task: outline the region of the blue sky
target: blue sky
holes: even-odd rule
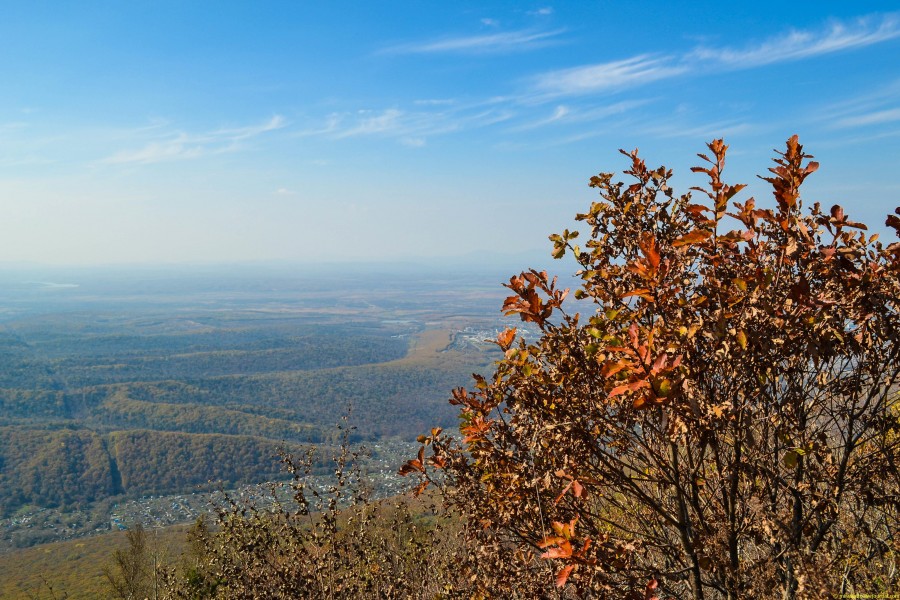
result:
[[[651,165],[663,163],[677,170],[675,184],[683,189],[702,181],[687,171],[710,138],[723,136],[733,149],[728,175],[766,203],[770,194],[754,177],[767,169],[773,150],[794,132],[823,166],[807,183],[807,202],[843,203],[853,218],[879,226],[900,200],[900,12],[885,12],[886,2],[709,3],[635,2],[182,2],[35,2],[4,2],[0,33],[0,263],[33,262],[56,264],[217,263],[252,261],[426,261],[440,257],[497,257],[550,251],[546,236],[567,226],[595,197],[586,185],[590,175],[625,167],[617,149],[638,147]]]

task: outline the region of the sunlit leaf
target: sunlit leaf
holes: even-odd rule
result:
[[[564,587],[573,570],[574,570],[577,565],[573,563],[565,567],[557,573],[556,578],[556,587]]]
[[[673,247],[677,248],[679,247],[696,244],[708,240],[710,237],[710,232],[701,230],[698,229],[690,232],[680,237],[673,242]]]

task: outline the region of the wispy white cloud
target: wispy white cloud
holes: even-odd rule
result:
[[[422,106],[447,106],[455,104],[457,100],[451,99],[420,99],[413,102],[415,105]]]
[[[833,21],[826,27],[819,30],[794,30],[742,48],[700,46],[684,53],[654,54],[641,54],[618,60],[550,71],[536,76],[532,81],[532,93],[535,100],[544,101],[566,96],[613,92],[683,75],[700,74],[712,70],[731,71],[808,58],[873,45],[900,37],[900,17],[896,12],[884,15],[871,16],[847,22]]]
[[[264,133],[285,127],[287,123],[286,119],[280,115],[275,115],[268,121],[260,125],[237,128],[221,129],[212,132],[208,135],[208,139],[224,138],[236,141],[252,138]]]
[[[382,50],[382,54],[425,54],[448,53],[499,53],[530,50],[548,45],[556,42],[555,38],[565,31],[562,29],[548,31],[523,30],[480,35],[441,38],[434,40],[397,45]]]
[[[682,137],[694,139],[707,139],[725,137],[753,131],[755,127],[750,123],[737,120],[731,120],[707,123],[698,125],[688,124],[666,123],[662,125],[649,126],[644,129],[646,133],[661,138],[675,138]]]
[[[871,45],[900,37],[900,19],[896,13],[878,16],[871,16],[848,22],[832,21],[827,28],[817,31],[792,30],[780,36],[771,38],[761,43],[740,49],[699,47],[688,55],[686,59],[717,63],[733,69],[755,67],[775,63],[802,59]]]
[[[102,160],[101,163],[114,164],[123,164],[127,163],[148,164],[177,159],[192,159],[201,156],[204,152],[203,146],[190,143],[188,135],[178,134],[174,139],[158,142],[152,142],[137,150],[119,152]]]
[[[758,132],[759,128],[750,122],[738,120],[718,121],[699,124],[693,124],[683,121],[675,123],[668,121],[663,123],[646,125],[644,119],[622,118],[601,127],[581,127],[575,132],[555,139],[551,138],[543,142],[544,147],[564,146],[607,135],[612,131],[620,133],[625,132],[632,136],[637,132],[644,136],[665,139],[679,138],[704,139],[727,137],[750,132]],[[528,147],[533,147],[535,143],[529,142]]]
[[[533,16],[548,16],[554,13],[554,9],[551,7],[543,7],[538,9],[526,12],[526,14]]]
[[[554,122],[559,120],[563,118],[567,115],[571,113],[571,109],[563,105],[561,105],[556,107],[551,116],[549,117],[548,122]]]
[[[651,102],[651,99],[634,99],[605,105],[586,108],[563,105],[556,106],[550,115],[510,128],[509,132],[521,132],[552,125],[573,124],[580,124],[607,119],[612,116],[621,115]]]
[[[811,118],[831,129],[863,128],[870,126],[883,125],[900,121],[900,80],[895,80],[877,88],[825,107],[815,112]]]
[[[503,133],[511,134],[547,127],[564,128],[577,123],[588,123],[625,115],[654,100],[650,98],[587,105],[576,97],[603,96],[657,82],[716,71],[729,71],[810,57],[880,43],[900,36],[900,21],[894,14],[842,22],[832,22],[826,27],[804,31],[790,31],[742,48],[722,47],[713,52],[704,45],[680,53],[641,54],[616,60],[549,71],[525,80],[525,87],[517,94],[493,97],[469,104],[450,98],[415,99],[406,106],[330,114],[305,129],[294,130],[293,135],[321,137],[336,140],[366,137],[385,138],[410,147],[424,147],[431,137],[507,123]],[[553,40],[562,30],[537,32],[532,30],[436,40],[394,47],[385,51],[400,53],[424,53],[496,51],[506,47]],[[659,137],[705,137],[746,132],[751,128],[750,122],[736,119],[699,126],[663,124],[657,127],[643,126],[645,133]],[[882,101],[862,110],[857,106],[836,116],[837,126],[857,126],[900,120],[900,110],[896,102],[886,104]],[[140,152],[124,157],[134,161],[146,161],[170,156],[189,157],[194,153],[207,151],[190,145],[190,140],[177,137],[143,148]],[[215,134],[240,137],[239,130],[221,130]],[[573,134],[593,135],[589,127]]]
[[[337,140],[361,137],[372,137],[391,138],[403,145],[415,148],[425,146],[429,137],[488,126],[508,120],[513,116],[512,111],[501,107],[484,107],[487,103],[464,106],[451,105],[447,107],[440,103],[425,106],[432,109],[403,110],[398,108],[392,108],[381,110],[362,110],[351,113],[334,113],[328,116],[324,124],[294,133],[298,136],[318,136]]]
[[[339,113],[330,113],[321,123],[317,123],[307,128],[291,132],[294,137],[311,137],[332,134],[340,130],[344,116]]]
[[[855,135],[839,137],[822,141],[817,144],[817,147],[830,148],[846,148],[853,145],[865,144],[880,140],[900,138],[900,129],[877,128],[864,130],[860,133]]]
[[[482,18],[480,21],[482,24],[488,27],[496,27],[500,24],[498,20],[491,18]]]
[[[572,114],[572,109],[564,105],[557,105],[549,116],[544,116],[535,120],[518,125],[510,128],[509,132],[521,132],[535,129],[564,121]]]
[[[497,133],[517,133],[552,125],[568,125],[596,121],[623,114],[653,101],[653,98],[631,99],[607,104],[584,107],[576,104],[558,104],[549,113],[535,114],[544,109],[517,96],[498,96],[471,103],[439,100],[413,101],[408,108],[395,107],[378,110],[360,110],[352,112],[334,113],[322,118],[322,122],[310,124],[306,129],[294,131],[293,135],[299,137],[318,137],[334,140],[343,140],[366,137],[390,139],[402,145],[414,148],[427,146],[429,138],[486,128],[502,124],[506,126]]]
[[[181,131],[161,132],[139,149],[120,151],[100,161],[105,164],[149,164],[177,160],[195,159],[205,155],[226,153],[239,150],[242,142],[274,130],[280,129],[286,126],[286,121],[281,115],[276,115],[266,122],[256,125],[234,128],[223,128],[200,134],[189,134]],[[159,126],[155,126],[149,129],[154,132]]]
[[[670,57],[653,56],[644,54],[621,60],[553,71],[537,76],[534,85],[536,91],[552,97],[618,90],[676,76],[689,71],[687,66],[678,64]]]
[[[835,124],[838,127],[854,127],[888,123],[900,121],[900,108],[892,108],[890,109],[878,110],[864,114],[849,116],[838,120]]]
[[[388,109],[378,113],[373,113],[373,111],[359,111],[360,117],[356,124],[348,128],[342,130],[336,131],[334,137],[340,138],[388,133],[397,131],[402,126],[401,119],[404,115],[404,112],[397,109]]]

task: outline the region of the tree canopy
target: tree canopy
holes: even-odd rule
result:
[[[484,595],[518,597],[575,593],[583,597],[679,598],[812,597],[885,591],[898,583],[900,491],[900,397],[900,243],[883,244],[838,206],[804,205],[800,186],[819,166],[793,136],[764,179],[775,197],[770,209],[738,196],[746,186],[728,184],[724,178],[727,145],[716,139],[700,157],[707,184],[680,196],[669,186],[670,169],[649,169],[636,151],[627,153],[629,183],[604,172],[589,181],[601,197],[576,218],[589,228],[581,246],[577,230],[551,236],[556,258],[572,254],[579,266],[574,302],[548,273],[530,270],[510,278],[504,310],[540,327],[543,336],[530,344],[510,328],[495,341],[505,353],[490,378],[476,377],[474,389],[455,389],[451,402],[460,407],[460,436],[435,429],[421,439],[422,449],[400,469],[442,489],[448,505],[462,514],[472,547],[460,564]],[[900,207],[885,222],[900,234]]]

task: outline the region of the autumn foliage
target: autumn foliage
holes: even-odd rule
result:
[[[485,597],[736,598],[821,598],[898,589],[900,484],[900,398],[900,242],[884,245],[839,207],[803,206],[800,185],[818,168],[794,136],[777,156],[768,178],[775,199],[762,208],[723,178],[727,145],[716,139],[695,169],[708,180],[695,194],[675,195],[667,168],[649,169],[636,152],[626,152],[628,184],[601,173],[589,182],[601,197],[576,218],[589,228],[581,246],[574,230],[551,236],[555,258],[571,253],[580,266],[573,300],[554,278],[532,269],[510,279],[504,311],[540,328],[541,338],[529,344],[511,328],[495,341],[505,354],[490,378],[476,377],[474,389],[455,389],[451,402],[460,407],[460,436],[436,429],[422,439],[422,450],[400,472],[420,477],[419,491],[430,485],[441,489],[447,504],[462,515],[470,545],[457,564],[473,587],[465,594]],[[891,215],[885,224],[900,233],[900,217]]]
[[[453,562],[465,552],[460,548],[455,524],[444,515],[435,515],[435,504],[426,498],[374,500],[359,466],[360,450],[350,449],[347,423],[339,427],[344,437],[339,452],[334,455],[334,480],[324,489],[310,478],[317,460],[313,447],[306,455],[282,455],[282,465],[291,475],[290,483],[271,483],[269,493],[249,498],[229,495],[217,509],[211,529],[201,520],[189,536],[190,551],[179,564],[162,566],[163,585],[159,597],[171,600],[232,599],[302,600],[408,598],[439,598],[462,586]]]

